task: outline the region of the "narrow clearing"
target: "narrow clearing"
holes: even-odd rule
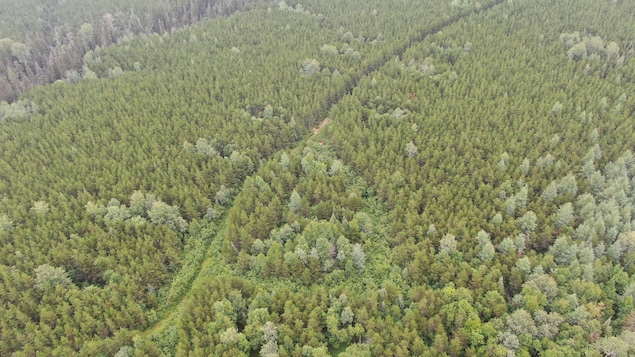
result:
[[[314,136],[315,136],[321,132],[323,128],[331,122],[331,120],[330,118],[326,118],[316,127],[312,129],[313,135]]]

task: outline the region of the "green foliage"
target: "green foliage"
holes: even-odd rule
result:
[[[573,206],[569,201],[559,208],[556,214],[555,220],[555,224],[560,227],[567,226],[574,222],[575,216]]]
[[[54,289],[57,285],[66,286],[71,285],[72,282],[63,268],[59,267],[53,267],[49,265],[45,264],[38,266],[35,270],[35,288],[41,290]]]
[[[0,101],[14,101],[17,96],[38,84],[47,84],[60,80],[70,83],[77,83],[82,79],[96,79],[96,74],[87,66],[94,60],[90,55],[92,51],[115,43],[128,41],[134,36],[156,34],[164,35],[178,27],[186,27],[204,19],[229,14],[255,2],[246,0],[225,1],[211,4],[206,1],[195,1],[165,0],[154,2],[115,0],[102,1],[97,4],[88,4],[75,0],[60,2],[41,2],[29,0],[18,3],[3,0],[0,5],[4,10],[0,17],[3,24],[0,34]],[[122,68],[116,66],[108,71],[108,78],[120,77],[123,73]],[[138,62],[133,69],[140,70],[141,66]],[[0,123],[3,122],[2,110],[0,108]],[[78,75],[81,69],[84,76]]]
[[[49,204],[47,202],[43,201],[35,201],[30,209],[30,211],[37,215],[46,215],[50,210]]]
[[[37,113],[39,109],[36,104],[25,100],[20,100],[9,104],[5,101],[0,102],[0,124],[1,124],[13,121],[21,121],[30,119],[32,115]]]
[[[524,215],[516,220],[518,227],[523,233],[527,234],[532,232],[536,229],[537,225],[537,218],[536,214],[532,211],[527,211]]]
[[[405,149],[407,157],[416,157],[418,153],[418,150],[414,143],[411,141],[406,145],[406,149]]]
[[[12,229],[14,225],[14,222],[10,219],[9,219],[7,215],[3,214],[4,215],[0,215],[0,231],[6,232]]]
[[[311,0],[300,3],[258,4],[232,15],[179,30],[175,27],[243,7],[244,2],[220,2],[207,8],[176,1],[139,8],[144,14],[158,6],[165,14],[134,19],[132,10],[102,16],[103,4],[90,11],[79,8],[50,60],[63,56],[73,63],[55,63],[36,74],[40,50],[29,41],[0,40],[0,54],[6,73],[0,95],[11,97],[29,87],[30,70],[44,82],[64,76],[65,82],[35,89],[14,104],[2,104],[0,248],[0,355],[110,355],[293,356],[526,355],[627,354],[632,352],[635,242],[633,235],[634,160],[632,155],[633,73],[631,42],[635,35],[623,14],[632,13],[633,5],[624,1],[607,4],[584,0],[574,5],[556,2],[446,2]],[[124,37],[118,45],[96,48]]]
[[[315,59],[305,59],[302,64],[302,68],[300,70],[300,74],[307,76],[311,76],[320,73],[320,63]]]
[[[289,200],[289,208],[292,212],[297,213],[301,213],[302,207],[302,200],[300,196],[296,190],[293,190]]]

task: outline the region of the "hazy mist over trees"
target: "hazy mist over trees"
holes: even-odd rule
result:
[[[0,1],[0,356],[331,356],[631,356],[635,351],[635,60],[634,3],[627,1],[419,1],[399,0],[207,1]]]

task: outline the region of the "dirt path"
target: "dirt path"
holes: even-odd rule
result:
[[[313,137],[314,136],[320,133],[324,127],[330,123],[331,121],[331,119],[330,118],[326,118],[316,127],[312,129],[313,133]]]

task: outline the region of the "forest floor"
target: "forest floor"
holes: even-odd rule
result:
[[[316,127],[312,129],[313,135],[314,136],[315,136],[321,132],[324,127],[328,125],[331,121],[331,119],[330,118],[326,118]]]

